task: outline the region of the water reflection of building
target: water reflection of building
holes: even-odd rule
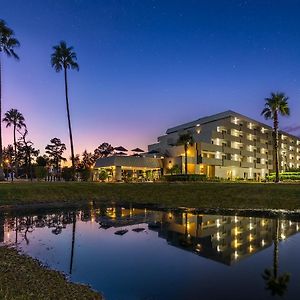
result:
[[[4,221],[4,217],[0,215],[0,242],[4,240],[7,243],[12,242],[16,243],[20,241],[24,238],[28,244],[27,234],[32,232],[35,228],[48,227],[55,235],[59,234],[66,228],[67,224],[73,224],[73,236],[72,241],[75,241],[75,224],[76,220],[96,222],[102,224],[106,224],[115,228],[148,223],[155,224],[150,228],[158,232],[158,236],[165,239],[169,244],[196,253],[201,256],[229,265],[234,263],[259,251],[270,246],[273,242],[276,232],[276,219],[232,216],[204,215],[187,213],[156,211],[143,208],[124,207],[118,206],[96,208],[92,205],[90,209],[80,211],[76,213],[68,212],[56,214],[40,215],[35,215],[23,217],[7,217]],[[278,238],[283,240],[299,231],[299,223],[287,220],[279,220]]]
[[[271,219],[248,217],[205,215],[195,215],[187,213],[180,214],[164,213],[162,225],[158,231],[158,235],[166,240],[171,245],[195,252],[201,256],[229,265],[234,263],[259,251],[270,246],[273,241],[275,233],[275,224],[276,220]],[[299,231],[299,223],[293,222],[286,220],[280,220],[279,237],[282,240]]]
[[[121,227],[140,224],[143,223],[149,223],[155,221],[161,221],[161,212],[148,210],[145,208],[134,208],[132,207],[128,208],[116,206],[117,207],[110,207],[103,209],[96,209],[92,215],[91,219],[97,220],[95,221],[109,224],[114,227]]]

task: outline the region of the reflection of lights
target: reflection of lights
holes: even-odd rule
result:
[[[235,260],[236,259],[238,258],[238,254],[237,251],[235,251],[234,256]]]
[[[234,241],[234,247],[237,248],[238,246],[238,240],[236,238]]]
[[[202,247],[201,244],[197,244],[195,250],[196,252],[200,252]]]
[[[220,238],[220,234],[221,233],[217,232],[217,239],[219,242]]]
[[[289,222],[289,226],[292,226],[292,222],[290,220]]]
[[[249,235],[249,241],[252,241],[253,239],[252,235],[250,233]]]
[[[237,235],[238,233],[238,228],[236,226],[234,229],[234,234]]]
[[[281,238],[283,241],[286,237],[282,232],[281,237]]]
[[[261,222],[262,227],[263,226],[265,226],[265,221],[263,219]]]
[[[218,244],[217,249],[217,251],[220,252],[221,250],[220,251],[220,246]]]
[[[253,228],[253,227],[252,223],[249,223],[249,229],[252,230]]]
[[[262,247],[266,246],[265,245],[265,242],[263,238],[261,242]]]
[[[298,223],[296,226],[296,229],[298,232],[299,228]]]
[[[188,221],[186,226],[189,231],[190,228],[190,223]]]
[[[236,215],[234,218],[234,222],[237,223],[238,221],[238,219]]]
[[[252,252],[253,250],[253,248],[251,244],[249,247],[249,252]]]
[[[218,219],[217,218],[216,223],[217,227],[220,227],[220,220]]]

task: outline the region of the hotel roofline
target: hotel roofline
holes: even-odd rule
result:
[[[201,125],[230,117],[235,117],[240,118],[246,121],[251,123],[255,123],[262,127],[267,128],[265,129],[274,130],[271,126],[261,122],[248,117],[244,115],[231,110],[228,110],[223,112],[203,117],[191,122],[186,123],[167,129],[166,134],[169,134],[183,130],[182,131],[194,128],[197,124]],[[296,139],[300,139],[300,137],[281,130],[279,130],[279,134],[283,134]]]

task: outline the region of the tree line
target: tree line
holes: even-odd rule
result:
[[[79,70],[76,53],[73,51],[73,47],[68,47],[65,41],[61,41],[59,44],[53,47],[53,52],[51,56],[51,65],[57,73],[63,71],[64,75],[65,95],[66,106],[70,143],[72,167],[75,171],[75,162],[74,147],[69,105],[68,84],[68,70]],[[13,30],[9,28],[4,20],[0,20],[0,118],[2,119],[2,69],[1,58],[2,60],[2,54],[6,54],[7,57],[12,57],[19,61],[19,57],[15,50],[20,46],[20,42],[17,39]],[[18,147],[15,135],[16,135],[16,131],[26,127],[21,124],[21,116],[18,116],[18,125],[7,125],[7,127],[14,126],[14,164],[15,173],[18,174],[18,162],[19,158],[17,154]],[[4,174],[3,170],[4,164],[4,154],[2,144],[2,124],[0,124],[0,180],[4,180]],[[23,148],[29,150],[31,142],[26,143],[23,138],[23,142],[27,145]],[[55,145],[54,148],[46,149],[48,151],[54,151]],[[59,141],[53,139],[53,145]],[[19,111],[12,109],[15,114]],[[2,120],[5,122],[6,117]],[[26,139],[27,132],[24,137]],[[28,155],[26,159],[28,159]]]

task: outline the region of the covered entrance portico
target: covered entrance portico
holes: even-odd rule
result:
[[[158,158],[143,157],[131,156],[110,156],[112,157],[101,158],[96,161],[94,168],[94,180],[99,180],[99,175],[104,169],[108,174],[108,181],[114,182],[115,181],[127,181],[125,182],[138,181],[142,182],[145,181],[154,181],[160,178],[161,174],[162,164],[162,159]]]

